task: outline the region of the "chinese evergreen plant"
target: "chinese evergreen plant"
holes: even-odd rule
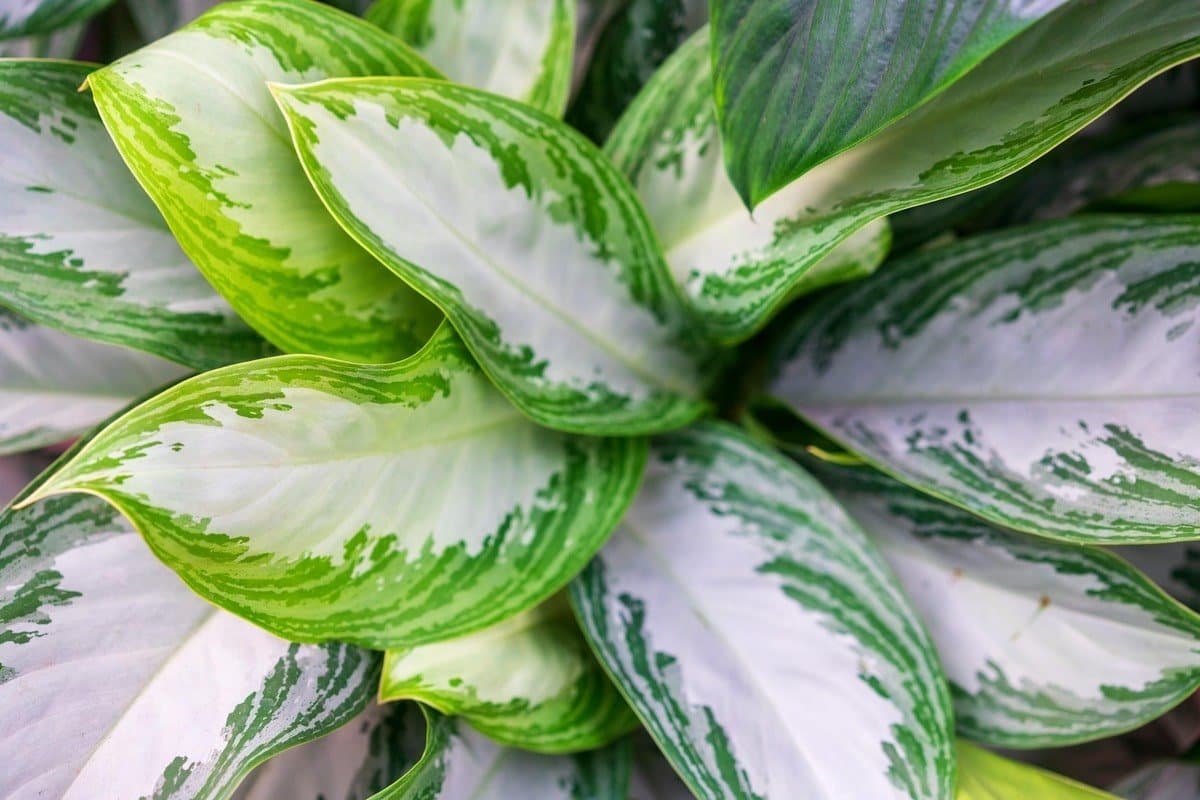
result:
[[[339,9],[307,0],[0,0],[0,234],[0,455],[75,442],[0,514],[0,795],[6,798],[654,800],[1076,800],[1117,796],[1000,757],[983,748],[1036,749],[1103,739],[1158,718],[1200,687],[1200,571],[1200,368],[1200,131],[1194,74],[1176,69],[1124,104],[1138,86],[1200,54],[1200,4],[1175,0],[653,0],[390,0]],[[1183,763],[1152,766],[1112,790],[1134,800],[1161,798],[1164,770],[1194,790],[1200,771]]]

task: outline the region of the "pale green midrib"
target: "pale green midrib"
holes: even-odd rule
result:
[[[569,315],[505,270],[487,254],[479,249],[461,232],[428,203],[405,181],[402,173],[389,169],[386,161],[371,149],[362,147],[359,154],[365,153],[382,166],[385,172],[394,175],[397,182],[447,230],[468,251],[485,264],[491,266],[494,272],[516,289],[532,299],[535,303],[568,327],[574,330],[614,360],[651,385],[664,388],[668,391],[694,400],[696,393],[693,387],[676,387],[673,381],[663,379],[647,366],[627,358],[623,352],[615,348],[592,331],[579,324]],[[406,260],[390,246],[384,245],[395,257]],[[577,242],[580,231],[577,226],[571,225],[575,229]],[[631,302],[636,308],[643,308]],[[372,232],[382,242],[382,238]],[[664,326],[656,320],[660,328]]]
[[[7,170],[4,176],[16,179],[12,181],[5,181],[22,190],[26,190],[31,186],[40,186],[50,188],[53,195],[62,195],[73,199],[81,204],[93,207],[119,217],[130,220],[136,224],[134,231],[149,228],[170,235],[167,227],[161,219],[145,219],[126,209],[117,208],[98,201],[92,197],[85,196],[73,191],[44,183],[34,178],[17,173],[12,170]],[[78,228],[72,227],[69,232],[74,233],[79,232]],[[21,234],[21,238],[28,238],[32,234],[26,234]],[[94,230],[110,230],[107,228]]]
[[[671,567],[668,559],[651,546],[653,536],[641,530],[635,522],[635,515],[631,510],[622,523],[641,544],[650,557],[680,590],[682,594],[704,623],[705,627],[715,635],[725,646],[726,652],[730,653],[744,675],[748,676],[751,684],[782,730],[790,736],[792,731],[772,693],[762,686],[755,671],[751,670],[739,651],[726,637],[721,628],[713,624],[711,615],[705,610],[704,604],[698,601],[697,596]],[[821,786],[820,774],[806,749],[793,740],[793,749],[805,763],[815,785]],[[822,788],[822,797],[834,797]]]
[[[1024,403],[1028,404],[1149,402],[1163,400],[1200,399],[1200,389],[1193,392],[1167,392],[1158,394],[1069,395],[1047,396],[1013,394],[1009,395],[926,395],[920,394],[908,395],[848,396],[825,395],[810,400],[803,397],[787,400],[807,408],[845,407],[868,408],[875,406],[902,405],[910,403],[944,404],[970,403],[980,405],[991,403]]]

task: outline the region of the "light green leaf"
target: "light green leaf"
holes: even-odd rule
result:
[[[203,597],[296,642],[335,639],[381,648],[408,647],[463,635],[506,619],[553,594],[583,567],[611,532],[638,487],[647,448],[643,440],[574,437],[537,427],[522,416],[494,389],[447,326],[416,356],[394,365],[354,365],[308,356],[283,356],[205,373],[169,389],[110,424],[39,489],[37,497],[78,490],[99,494],[126,512],[163,560]]]
[[[630,764],[627,741],[573,756],[538,754],[499,745],[474,731],[464,722],[426,710],[428,727],[426,749],[421,761],[396,784],[374,796],[374,800],[513,800],[520,798],[543,800],[627,800]]]
[[[904,486],[871,469],[825,467],[815,467],[816,475],[869,534],[900,580],[935,641],[954,696],[957,732],[979,742],[1011,748],[1060,746],[1115,735],[1157,718],[1200,687],[1200,617],[1170,599],[1144,575],[1108,552],[1010,533]]]
[[[795,221],[807,215],[807,198],[791,190],[780,193],[749,214],[725,174],[715,115],[712,108],[707,30],[690,39],[657,73],[619,121],[605,145],[605,152],[632,181],[657,231],[671,272],[713,337],[731,342],[746,335],[747,320],[766,320],[781,302],[821,286],[870,274],[886,257],[890,241],[886,219],[877,219],[858,230],[824,258],[809,264],[812,231]]]
[[[84,22],[110,5],[113,0],[3,0],[0,4],[0,40],[44,34],[75,24]]]
[[[1197,262],[1200,258],[1200,217],[1098,216],[1059,221],[975,238],[896,261],[880,274],[825,297],[791,321],[772,358],[770,391],[837,441],[902,480],[1006,527],[1074,542],[1145,543],[1200,538],[1200,376],[1193,364],[1200,333],[1196,322]]]
[[[296,160],[283,119],[272,102],[267,82],[299,83],[328,77],[371,74],[430,75],[433,71],[411,49],[366,22],[307,0],[245,0],[218,6],[195,22],[91,75],[88,81],[104,123],[129,167],[162,212],[184,251],[248,323],[281,349],[364,362],[388,362],[413,353],[437,325],[437,311],[362,250],[328,216]]]
[[[494,0],[379,0],[367,11],[366,19],[407,42],[452,80],[521,101],[554,116],[561,116],[568,100],[573,60],[576,17],[576,0],[521,0],[499,3]]]
[[[959,779],[956,800],[1014,800],[1026,798],[1040,800],[1118,800],[1113,795],[1038,768],[1003,758],[961,741],[957,748]]]
[[[419,79],[366,79],[274,88],[307,172],[332,213],[367,249],[442,308],[493,381],[532,419],[549,427],[596,435],[629,435],[672,429],[705,412],[703,359],[708,355],[662,261],[654,234],[629,186],[597,150],[568,128],[515,102],[466,87]]]
[[[97,497],[61,497],[0,516],[0,731],[0,796],[15,798],[53,797],[69,800],[152,797],[162,800],[218,800],[228,797],[243,775],[274,753],[338,727],[366,707],[378,672],[378,658],[371,653],[341,644],[319,646],[290,644],[204,603],[154,558],[139,536]]]
[[[730,177],[749,207],[753,207],[818,164],[846,150],[904,116],[963,76],[991,53],[1065,2],[1061,0],[896,0],[880,5],[844,0],[712,0],[714,94]],[[1099,24],[1090,26],[1091,32],[1104,30]]]
[[[379,695],[382,701],[417,700],[445,714],[464,717],[473,727],[498,742],[540,752],[567,752],[585,750],[605,745],[634,728],[637,720],[590,652],[573,619],[566,596],[558,595],[546,602],[491,627],[457,639],[386,653]]]
[[[0,308],[0,455],[38,448],[73,438],[155,389],[186,376],[187,369],[142,353],[80,339],[25,321]]]
[[[366,800],[398,780],[416,764],[423,754],[426,726],[422,713],[415,702],[382,706],[372,703],[365,711],[331,734],[280,754],[256,769],[240,786],[233,800]]]
[[[141,349],[196,368],[206,368],[265,355],[269,347],[240,320],[182,253],[158,212],[128,172],[101,123],[90,97],[76,91],[94,66],[62,61],[0,60],[0,302],[28,318],[83,337]]]
[[[672,764],[697,796],[709,800],[738,800],[763,797],[825,799],[950,798],[954,778],[949,695],[932,645],[890,572],[859,529],[813,479],[789,461],[729,427],[710,423],[657,440],[641,493],[611,540],[571,587],[571,597],[588,641]]]

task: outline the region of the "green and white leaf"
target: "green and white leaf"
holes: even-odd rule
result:
[[[304,0],[247,0],[219,5],[188,26],[90,75],[88,81],[104,123],[130,169],[161,211],[183,249],[215,287],[250,325],[281,349],[364,362],[390,362],[413,353],[430,336],[439,318],[436,310],[361,249],[329,217],[298,164],[283,119],[273,103],[266,83],[301,83],[329,77],[357,75],[432,75],[434,70],[407,46],[371,25],[324,5]]]
[[[556,117],[563,115],[570,90],[575,39],[576,0],[521,0],[499,3],[494,0],[379,0],[369,8],[365,18],[407,42],[452,80],[518,100]]]
[[[542,800],[626,800],[628,794],[630,759],[627,741],[573,756],[539,754],[497,744],[474,730],[464,722],[426,710],[428,727],[425,753],[415,767],[393,786],[375,796],[373,800],[511,800],[521,797]]]
[[[47,34],[72,25],[84,22],[110,5],[113,0],[0,0],[0,40]]]
[[[1022,763],[1005,759],[964,742],[958,742],[957,755],[959,778],[956,800],[1015,800],[1020,797],[1041,800],[1118,800],[1113,795],[1047,771]]]
[[[76,437],[137,399],[188,374],[186,369],[155,357],[122,348],[88,341],[22,320],[0,308],[0,455],[43,447]]]
[[[1145,543],[1200,539],[1200,375],[1194,364],[1200,329],[1196,324],[1196,264],[1200,256],[1200,217],[1096,216],[1059,221],[971,239],[897,261],[879,275],[832,294],[791,321],[772,357],[770,391],[825,433],[899,479],[1001,525],[1044,536],[1082,543]]]
[[[1157,761],[1147,765],[1121,780],[1110,788],[1113,794],[1126,800],[1194,800],[1200,796],[1200,764],[1190,761]]]
[[[39,58],[70,59],[76,54],[86,28],[86,23],[77,23],[45,34],[0,40],[0,58]]]
[[[707,349],[662,260],[653,230],[628,185],[601,153],[572,130],[516,102],[467,87],[420,79],[366,79],[274,88],[306,170],[331,212],[368,250],[441,307],[489,376],[523,412],[547,427],[597,435],[633,435],[677,428],[704,413]]]
[[[712,104],[707,28],[685,43],[651,80],[622,117],[605,145],[605,153],[630,178],[655,226],[673,276],[714,338],[733,342],[747,335],[747,321],[764,322],[781,302],[822,286],[869,275],[886,257],[891,240],[885,218],[869,222],[819,260],[808,262],[813,234],[801,221],[809,212],[803,186],[779,192],[750,215],[725,174],[719,133]]]
[[[707,424],[657,440],[640,495],[609,543],[571,586],[572,601],[589,642],[668,759],[698,797],[710,800],[761,798],[950,798],[954,781],[950,700],[933,645],[888,569],[861,531],[812,478],[786,459],[727,426]]]
[[[557,595],[546,602],[481,631],[455,639],[386,653],[379,694],[381,701],[416,700],[449,715],[464,717],[475,729],[504,744],[545,753],[583,751],[607,744],[637,727],[636,718],[593,657],[572,616],[566,596]]]
[[[729,174],[748,207],[754,207],[815,166],[852,147],[937,95],[1014,37],[1063,4],[1066,0],[896,0],[880,5],[851,0],[712,0],[712,59],[714,63],[714,95]]]
[[[81,495],[57,498],[0,516],[0,731],[0,796],[17,799],[49,797],[77,800],[148,797],[189,800],[226,798],[252,766],[288,747],[330,731],[357,715],[368,703],[380,665],[375,655],[346,645],[296,645],[284,641],[204,603],[154,558],[139,536],[102,500]]]
[[[636,491],[646,456],[644,440],[576,437],[543,429],[528,421],[491,385],[447,326],[418,355],[394,365],[354,365],[308,356],[287,356],[211,371],[174,386],[110,424],[40,488],[37,497],[78,490],[101,495],[129,515],[156,553],[203,597],[292,641],[343,640],[379,649],[409,647],[463,635],[504,620],[553,594],[584,566],[612,531]]]
[[[1200,617],[1175,602],[1126,562],[1102,550],[1062,544],[1004,531],[960,510],[908,488],[871,469],[823,466],[815,474],[868,533],[900,580],[937,645],[954,699],[957,732],[976,741],[1007,748],[1053,747],[1116,735],[1156,718],[1200,688]]]
[[[1166,0],[1118,0],[1101,4],[1072,3],[1022,34],[920,109],[867,140],[818,166],[787,186],[773,202],[804,211],[787,219],[790,269],[762,274],[754,287],[757,297],[727,323],[727,341],[743,340],[764,325],[810,268],[852,232],[877,218],[984,186],[1022,168],[1083,127],[1155,73],[1200,54],[1200,5]],[[641,135],[666,142],[657,161],[668,176],[694,162],[709,170],[715,162],[683,128],[670,126],[658,132],[654,117],[646,119],[653,131]],[[723,295],[742,290],[719,274],[707,277],[702,287],[689,292],[701,307],[720,302]],[[721,240],[720,224],[737,225],[746,215],[742,207],[711,218],[702,212],[693,213],[694,220],[705,219],[715,242]],[[665,65],[677,93],[694,83],[695,74]],[[668,92],[665,76],[644,92]],[[693,54],[694,69],[703,69],[708,61]]]
[[[264,355],[268,348],[201,276],[179,248],[160,215],[127,170],[104,129],[90,97],[76,91],[95,66],[62,61],[0,60],[0,302],[30,319],[84,337],[140,349],[197,368],[208,368]]]
[[[233,800],[367,800],[400,779],[423,755],[425,739],[425,719],[416,703],[407,703],[382,706],[372,703],[366,710],[334,732],[276,756],[259,767],[241,784]]]

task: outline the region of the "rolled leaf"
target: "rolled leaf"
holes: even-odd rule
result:
[[[208,368],[264,355],[269,349],[210,286],[181,251],[159,213],[129,173],[105,131],[90,96],[76,91],[95,66],[62,61],[0,60],[0,249],[0,303],[31,319],[76,335],[143,350],[197,368]]]
[[[108,6],[113,0],[5,0],[0,6],[0,40],[4,40],[50,33],[71,25],[84,22]]]
[[[765,322],[780,303],[819,286],[869,275],[886,257],[890,240],[886,220],[878,219],[855,232],[824,258],[809,261],[813,233],[801,222],[809,212],[803,190],[780,192],[755,210],[748,213],[726,175],[722,161],[720,137],[712,107],[707,28],[686,42],[652,79],[623,116],[604,146],[605,152],[631,180],[658,232],[670,270],[713,337],[733,342],[747,335],[747,323]]]
[[[1128,563],[1108,552],[1009,533],[866,468],[838,469],[824,465],[815,473],[867,532],[892,567],[937,644],[954,699],[957,732],[976,741],[1007,748],[1053,747],[1115,735],[1155,719],[1200,687],[1200,617],[1176,603]]]
[[[501,621],[550,596],[582,568],[611,532],[636,491],[646,455],[643,440],[574,437],[540,428],[528,421],[491,386],[448,327],[410,360],[391,365],[354,365],[306,356],[285,356],[209,372],[175,386],[114,421],[39,488],[36,498],[76,490],[101,495],[127,514],[163,560],[203,597],[293,641],[343,640],[381,649],[407,647],[459,636]]]
[[[43,447],[75,437],[151,391],[184,377],[189,371],[173,363],[127,349],[87,341],[22,320],[0,308],[0,455]]]
[[[457,639],[386,654],[379,694],[381,701],[417,700],[449,715],[464,717],[474,728],[501,743],[539,752],[568,752],[586,750],[605,745],[636,727],[636,719],[591,653],[577,626],[565,597],[557,594],[553,599],[491,627]]]
[[[589,642],[670,762],[700,799],[767,798],[950,798],[954,781],[950,701],[934,648],[886,566],[857,527],[812,478],[790,462],[729,427],[709,423],[657,440],[639,497],[610,542],[571,586],[571,598]]]
[[[676,428],[703,414],[706,349],[664,265],[653,232],[629,186],[598,151],[570,129],[518,103],[474,89],[421,79],[366,79],[274,88],[306,170],[333,215],[372,253],[440,306],[491,378],[523,412],[547,427],[596,435],[632,435]]]
[[[367,23],[323,5],[303,0],[247,0],[218,6],[183,29],[121,59],[87,78],[100,113],[125,162],[162,212],[183,249],[215,287],[250,325],[281,349],[364,362],[388,362],[410,355],[428,338],[440,318],[436,311],[360,248],[328,216],[296,160],[283,119],[272,102],[266,82],[297,83],[328,77],[371,74],[430,75],[434,70],[404,44]]]
[[[81,495],[54,499],[0,516],[0,731],[0,794],[6,797],[51,797],[72,800],[149,797],[186,800],[225,799],[251,767],[285,748],[323,734],[350,720],[367,705],[379,669],[377,656],[347,645],[293,645],[204,603],[154,558],[139,536],[102,500]]]
[[[845,150],[912,111],[975,67],[983,59],[1066,0],[964,0],[951,4],[933,0],[896,0],[880,6],[849,0],[712,0],[712,56],[715,67],[714,93],[729,174],[748,207],[753,207],[816,165]]]
[[[1118,800],[1113,795],[1041,769],[997,756],[961,741],[957,748],[959,779],[956,800],[1014,800],[1018,798],[1036,798],[1040,800]]]
[[[371,6],[365,18],[407,42],[452,80],[516,99],[554,116],[563,115],[570,88],[575,36],[576,0],[522,0],[500,4],[491,0],[380,0]]]
[[[1193,364],[1200,333],[1191,297],[1200,250],[1200,219],[1193,217],[1100,216],[1055,222],[979,237],[895,262],[883,273],[826,297],[790,322],[773,355],[771,392],[830,436],[903,481],[1001,525],[1052,538],[1084,543],[1159,542],[1200,538],[1200,376]]]
[[[602,749],[571,756],[538,754],[499,745],[476,732],[463,722],[426,710],[428,728],[425,754],[411,771],[386,790],[375,795],[373,800],[513,800],[518,797],[542,800],[627,800],[630,765],[628,742],[621,742]]]

